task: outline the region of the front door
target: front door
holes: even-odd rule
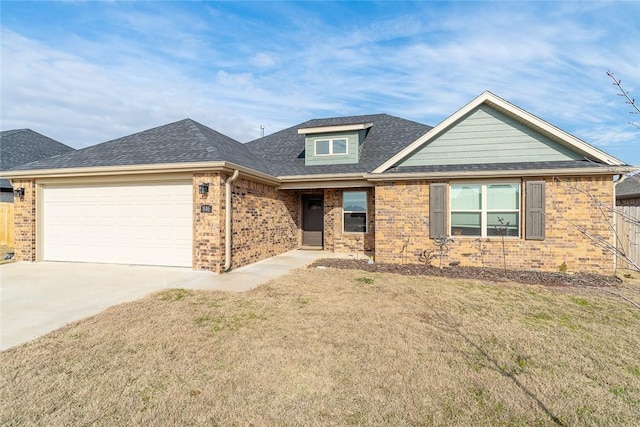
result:
[[[323,195],[302,195],[302,246],[312,246],[323,247]]]

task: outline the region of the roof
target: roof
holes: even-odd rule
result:
[[[120,173],[124,170],[143,173],[165,170],[193,170],[197,168],[209,169],[215,161],[222,168],[238,168],[269,181],[310,181],[344,179],[378,179],[410,177],[420,174],[427,176],[460,174],[466,176],[490,176],[493,170],[501,176],[517,171],[524,173],[540,172],[599,173],[598,167],[612,174],[630,171],[630,166],[490,93],[485,92],[434,128],[427,125],[386,114],[379,114],[313,119],[244,144],[190,119],[183,120],[54,157],[22,165],[5,172],[6,176],[50,176],[98,173],[100,168],[113,169],[104,173]],[[502,163],[498,164],[395,167],[405,158],[455,124],[480,104],[486,104],[582,155],[584,160],[554,162]],[[359,129],[365,135],[360,147],[358,163],[318,165],[305,165],[305,131],[312,133],[329,129]]]
[[[640,174],[633,174],[627,176],[624,180],[616,185],[616,198],[619,199],[640,198]]]
[[[75,150],[64,144],[30,129],[15,129],[0,132],[0,171],[10,169],[19,165],[47,158]],[[0,182],[0,187],[5,188],[11,188],[10,181],[2,179]]]
[[[139,165],[217,161],[228,161],[260,171],[262,167],[261,160],[243,144],[190,119],[179,121],[92,146],[52,158],[22,165],[19,170],[30,170]]]
[[[310,120],[297,125],[247,143],[246,145],[266,162],[267,172],[277,176],[285,176],[356,173],[365,173],[371,171],[431,129],[431,127],[423,124],[386,114],[369,115],[329,118]],[[305,148],[305,134],[298,134],[298,129],[350,125],[364,123],[372,123],[362,144],[358,164],[326,165],[315,165],[305,166],[304,152]]]

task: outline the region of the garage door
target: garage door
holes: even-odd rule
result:
[[[72,186],[46,185],[43,190],[42,237],[42,258],[46,260],[175,266],[192,267],[192,181],[175,182],[110,184]]]

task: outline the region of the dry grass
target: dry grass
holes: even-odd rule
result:
[[[248,293],[240,294],[171,290],[113,308],[28,344],[0,353],[0,424],[7,425],[461,425],[629,425],[640,425],[640,313],[621,300],[594,290],[544,288],[526,285],[484,283],[364,272],[302,269]],[[638,283],[627,285],[637,292]]]

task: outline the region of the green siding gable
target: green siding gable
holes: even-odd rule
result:
[[[305,135],[305,165],[320,165],[343,164],[353,164],[358,163],[360,151],[361,132],[356,131],[354,132],[345,132],[323,133]],[[314,141],[322,139],[337,139],[340,138],[347,138],[347,155],[335,155],[315,156],[314,147]]]
[[[538,133],[519,122],[501,113],[486,105],[481,105],[463,118],[442,134],[401,161],[397,166],[415,166],[502,163],[543,161],[553,161],[580,160],[582,156]]]

